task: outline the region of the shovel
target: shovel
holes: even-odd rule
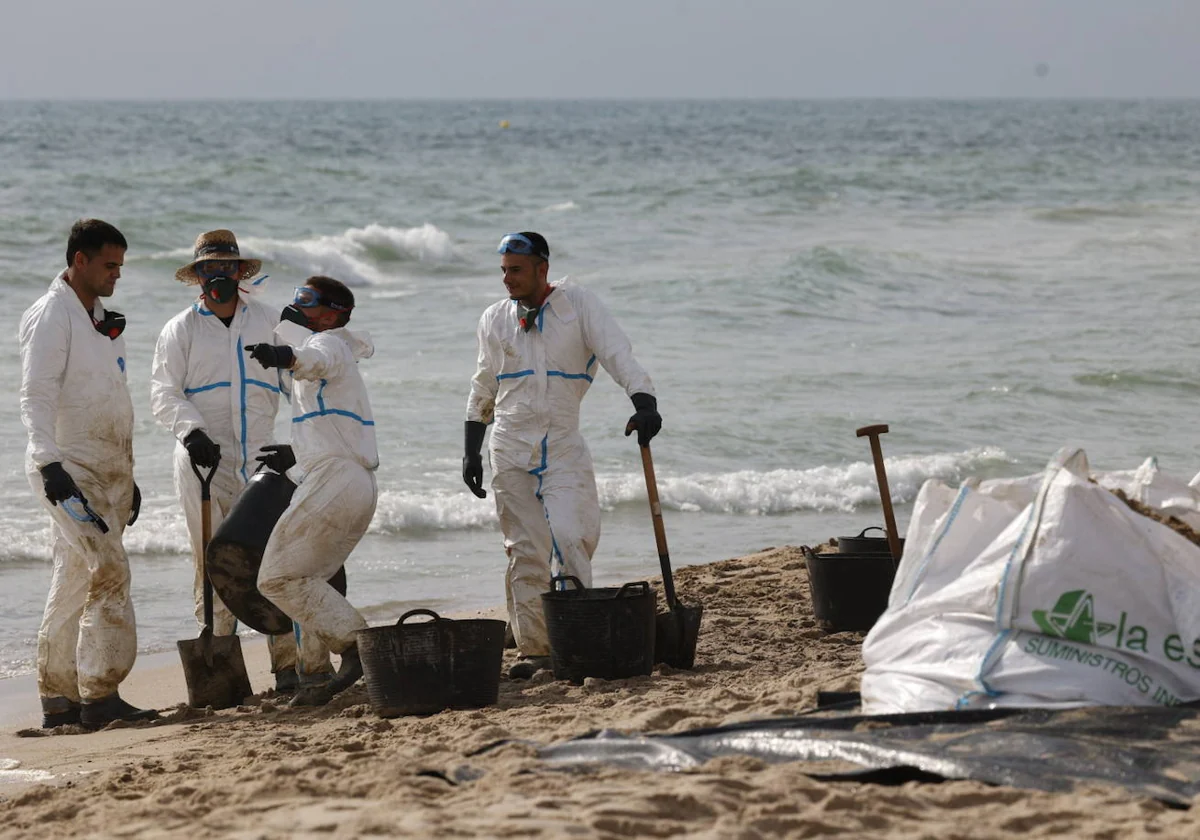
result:
[[[693,669],[703,607],[684,605],[677,600],[650,448],[648,444],[640,447],[657,548],[659,557],[668,612],[656,614],[655,639],[655,660],[676,668]]]
[[[897,569],[901,558],[902,551],[894,515],[879,438],[879,435],[887,433],[890,428],[885,424],[877,424],[856,429],[856,437],[868,437],[870,444],[885,521],[887,539],[891,556]]]
[[[207,550],[211,535],[211,484],[217,469],[215,464],[205,477],[193,461],[192,468],[201,485],[202,535],[202,549],[200,561],[202,565],[204,626],[198,639],[178,640],[177,645],[180,653],[188,692],[189,707],[223,709],[240,705],[252,692],[244,661],[239,638],[235,635],[217,637],[213,633],[213,591],[207,568]]]

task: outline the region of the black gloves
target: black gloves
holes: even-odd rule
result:
[[[76,496],[85,502],[87,501],[82,492],[60,462],[53,462],[40,468],[43,480],[46,498],[54,505]]]
[[[221,458],[219,445],[212,441],[203,430],[197,429],[187,435],[183,442],[193,464],[200,468],[207,469],[216,468]]]
[[[297,463],[292,446],[285,444],[273,444],[261,447],[260,452],[267,453],[256,456],[256,460],[278,473],[283,474]]]
[[[467,420],[465,424],[465,452],[462,463],[462,473],[464,481],[474,495],[480,498],[486,498],[487,492],[483,488],[483,470],[481,450],[486,431],[486,424],[480,422]]]
[[[638,445],[643,447],[648,446],[651,439],[661,430],[662,420],[657,410],[657,402],[654,396],[643,393],[636,393],[631,396],[631,400],[635,408],[635,414],[629,419],[625,431],[627,437],[636,429]]]
[[[294,354],[292,348],[287,345],[273,345],[262,343],[246,346],[244,349],[251,354],[252,358],[265,368],[290,368],[294,361]]]
[[[140,489],[134,481],[132,506],[130,515],[127,521],[127,527],[133,525],[137,520],[140,513],[140,509],[142,500]]]

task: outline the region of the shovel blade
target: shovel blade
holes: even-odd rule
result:
[[[180,652],[188,693],[189,707],[200,709],[210,707],[217,709],[229,708],[242,704],[245,698],[253,693],[246,670],[239,637],[235,636],[216,636],[206,633],[199,638],[178,641],[177,646]]]
[[[664,663],[672,667],[689,670],[693,668],[703,609],[702,606],[687,606],[678,602],[675,608],[665,613],[656,614],[655,661]]]

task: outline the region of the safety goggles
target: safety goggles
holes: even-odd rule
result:
[[[236,278],[240,273],[241,265],[239,260],[205,260],[194,264],[195,274],[202,280],[210,280],[223,277]]]
[[[548,260],[548,254],[541,252],[529,238],[519,233],[510,233],[503,237],[498,246],[497,254],[511,253],[521,255],[533,255]]]
[[[324,298],[317,290],[307,286],[295,288],[293,304],[300,308],[312,308],[323,304],[333,311],[342,312],[350,311],[351,307]]]
[[[89,522],[93,524],[103,533],[108,533],[109,528],[103,518],[98,514],[79,496],[73,496],[61,502],[62,507],[72,519],[81,522]]]

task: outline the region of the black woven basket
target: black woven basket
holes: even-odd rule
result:
[[[572,576],[561,576],[551,579],[551,590],[541,596],[550,644],[552,666],[555,677],[579,683],[588,677],[615,679],[651,674],[654,665],[656,594],[646,581],[628,583],[620,587],[585,588],[579,579]],[[560,581],[564,589],[555,588]]]

